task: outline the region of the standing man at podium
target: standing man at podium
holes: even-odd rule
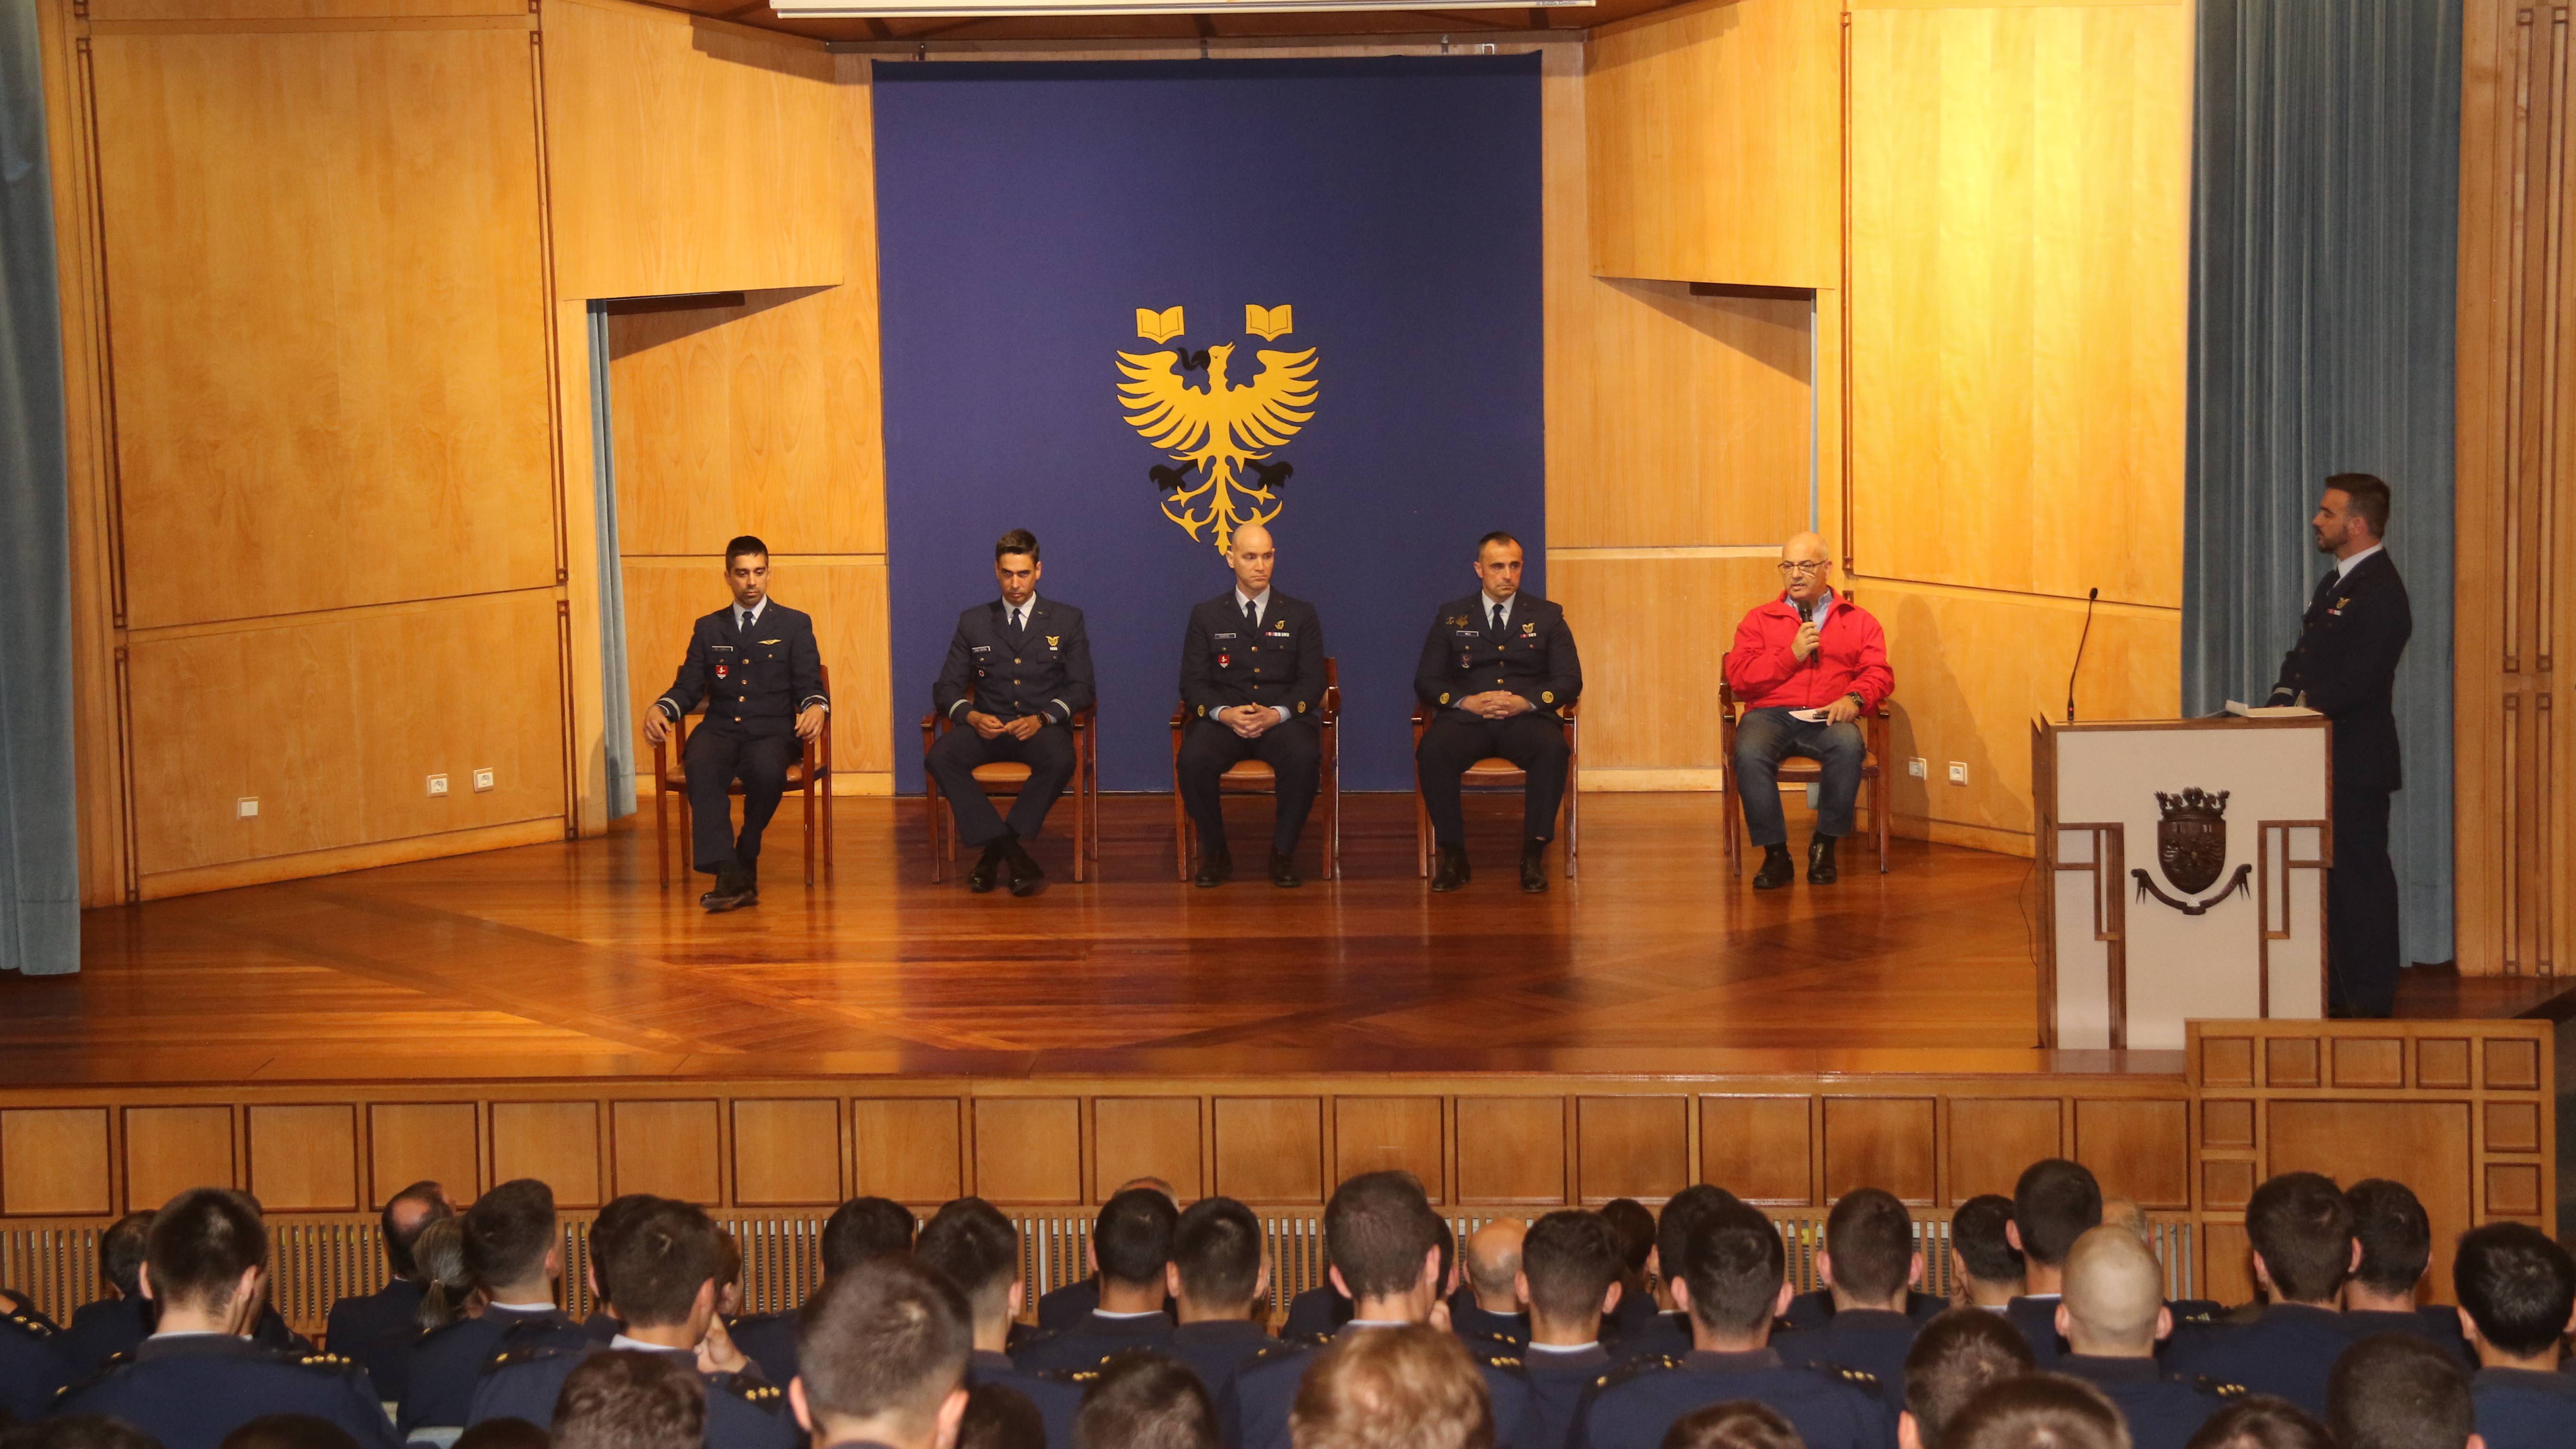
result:
[[[2312,592],[2300,638],[2284,660],[2269,703],[2306,705],[2331,720],[2333,857],[2328,883],[2328,1015],[2385,1018],[2391,1014],[2399,970],[2397,885],[2388,851],[2390,797],[2402,784],[2399,745],[2392,704],[2395,671],[2412,631],[2408,592],[2382,546],[2390,510],[2390,485],[2373,475],[2352,473],[2329,476],[2312,523],[2316,548],[2337,561]]]

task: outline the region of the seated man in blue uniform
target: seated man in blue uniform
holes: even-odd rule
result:
[[[2173,1318],[2164,1300],[2162,1268],[2144,1242],[2123,1226],[2107,1225],[2084,1233],[2067,1257],[2057,1320],[2070,1351],[2059,1358],[2055,1371],[2090,1382],[2119,1405],[2130,1426],[2135,1449],[2184,1449],[2204,1423],[2242,1390],[2205,1380],[2185,1381],[2167,1374],[2155,1357],[2156,1345],[2172,1331]]]
[[[966,881],[974,893],[989,893],[1007,864],[1011,894],[1026,897],[1044,890],[1046,874],[1024,848],[1074,775],[1077,759],[1070,721],[1094,701],[1094,675],[1081,609],[1036,595],[1043,568],[1039,542],[1028,530],[1013,529],[995,542],[995,571],[1001,597],[962,612],[934,692],[933,710],[955,726],[937,737],[924,762],[955,815],[959,840],[981,852]],[[1005,821],[972,776],[977,765],[1015,761],[1030,767]]]
[[[1916,1337],[1904,1367],[1904,1408],[1898,1419],[1897,1438],[1900,1449],[1929,1449],[1943,1443],[1949,1422],[1989,1384],[2031,1373],[2033,1358],[2026,1339],[1998,1313],[1976,1306],[1961,1306],[1935,1316]]]
[[[2055,1324],[2065,1256],[2083,1234],[2103,1224],[2103,1195],[2091,1170],[2069,1159],[2051,1158],[2035,1162],[2023,1171],[2016,1183],[2012,1218],[2004,1230],[2008,1242],[2023,1255],[2025,1291],[2010,1300],[2005,1313],[2028,1340],[2039,1368],[2049,1370],[2066,1348]]]
[[[1672,1293],[1692,1324],[1693,1350],[1680,1358],[1660,1354],[1637,1357],[1601,1377],[1568,1442],[1576,1449],[1658,1449],[1675,1420],[1706,1404],[1742,1398],[1765,1404],[1791,1422],[1807,1449],[1886,1449],[1894,1443],[1895,1415],[1874,1377],[1861,1370],[1816,1368],[1790,1363],[1770,1344],[1774,1318],[1786,1309],[1785,1252],[1778,1229],[1758,1209],[1729,1196],[1693,1223]]]
[[[2453,1267],[2459,1319],[2480,1363],[2472,1381],[2477,1430],[2489,1449],[2530,1449],[2565,1444],[2576,1421],[2576,1375],[2565,1371],[2565,1336],[2576,1331],[2576,1261],[2545,1233],[2521,1223],[2495,1223],[2471,1230],[2460,1239]]]
[[[1441,1222],[1411,1173],[1378,1170],[1343,1181],[1327,1204],[1323,1225],[1325,1255],[1334,1285],[1354,1304],[1355,1314],[1328,1342],[1337,1345],[1378,1330],[1428,1322],[1445,1331],[1441,1298],[1447,1274],[1441,1251]],[[1263,1351],[1243,1366],[1218,1410],[1221,1434],[1232,1449],[1290,1449],[1290,1411],[1300,1400],[1300,1383],[1325,1346],[1310,1341],[1289,1343]],[[1479,1350],[1465,1346],[1490,1394],[1494,1445],[1520,1445],[1530,1413],[1530,1394],[1517,1354]]]
[[[816,1446],[879,1446],[883,1449],[953,1449],[968,1399],[968,1361],[972,1343],[966,1306],[954,1285],[905,1254],[874,1257],[824,1284],[804,1311],[799,1343],[800,1375],[789,1390],[795,1419]]]
[[[164,1449],[215,1449],[232,1430],[265,1414],[311,1414],[347,1432],[362,1449],[389,1449],[399,1443],[364,1370],[336,1355],[279,1351],[263,1347],[247,1337],[264,1304],[269,1242],[260,1212],[246,1195],[226,1189],[200,1188],[180,1194],[154,1215],[140,1287],[158,1305],[155,1331],[129,1356],[115,1359],[95,1377],[63,1394],[53,1407],[57,1415],[97,1414],[119,1419],[158,1439]]]
[[[1612,1360],[1602,1341],[1604,1319],[1623,1299],[1623,1244],[1608,1220],[1601,1213],[1571,1209],[1548,1212],[1531,1225],[1522,1239],[1517,1284],[1519,1297],[1528,1304],[1528,1342],[1521,1356],[1532,1399],[1530,1444],[1556,1449],[1564,1445],[1581,1400]]]
[[[396,1426],[406,1437],[425,1427],[463,1427],[485,1366],[499,1354],[550,1344],[580,1349],[587,1335],[556,1306],[562,1256],[554,1198],[549,1185],[536,1179],[515,1179],[483,1193],[463,1215],[464,1265],[488,1300],[480,1316],[461,1318],[425,1334],[413,1344]]]
[[[1252,1316],[1268,1291],[1269,1277],[1259,1220],[1247,1206],[1229,1197],[1211,1195],[1181,1212],[1174,1228],[1167,1285],[1178,1312],[1178,1325],[1162,1351],[1182,1361],[1197,1375],[1212,1404],[1221,1398],[1242,1365],[1254,1354],[1277,1343]]]
[[[2255,1189],[2244,1212],[2255,1276],[2271,1300],[2254,1321],[2222,1323],[2178,1334],[2166,1354],[2168,1366],[2176,1372],[2244,1386],[2248,1391],[2286,1398],[2312,1414],[2324,1414],[2328,1377],[2336,1360],[2354,1339],[2340,1307],[2341,1290],[2359,1256],[2349,1202],[2333,1181],[2313,1172],[2294,1172],[2276,1176]]]
[[[863,1195],[843,1202],[827,1220],[818,1241],[823,1277],[845,1271],[869,1257],[912,1250],[916,1224],[911,1210],[888,1199]],[[796,1377],[796,1309],[738,1317],[726,1325],[731,1340],[755,1362],[772,1385],[784,1385]]]
[[[572,1370],[590,1355],[615,1350],[654,1353],[698,1371],[706,1386],[706,1449],[790,1449],[800,1438],[785,1411],[784,1398],[727,1339],[710,1337],[724,1255],[716,1226],[703,1210],[690,1204],[655,1198],[627,1214],[598,1267],[624,1323],[608,1343],[550,1341],[503,1353],[492,1361],[473,1394],[466,1425],[514,1417],[541,1426],[551,1424],[559,1395]]]
[[[405,1185],[380,1211],[381,1242],[390,1273],[387,1282],[374,1293],[343,1298],[332,1305],[326,1321],[326,1340],[334,1353],[366,1368],[377,1390],[391,1399],[399,1399],[409,1346],[420,1334],[415,1319],[426,1292],[426,1279],[414,1260],[413,1247],[430,1223],[453,1216],[454,1208],[438,1181],[424,1180]]]
[[[1077,1418],[1076,1438],[1079,1445],[1144,1449],[1148,1446],[1211,1446],[1218,1442],[1213,1406],[1200,1379],[1184,1364],[1159,1352],[1135,1352],[1112,1358],[1090,1375]]]
[[[1877,1379],[1894,1413],[1902,1408],[1903,1364],[1921,1325],[1905,1311],[1911,1285],[1922,1277],[1922,1259],[1914,1247],[1912,1217],[1900,1200],[1881,1189],[1863,1188],[1844,1193],[1829,1213],[1819,1271],[1827,1283],[1834,1311],[1818,1326],[1781,1335],[1777,1344],[1785,1360],[1817,1367],[1861,1369]]]
[[[76,1375],[86,1377],[116,1353],[132,1351],[151,1331],[150,1305],[141,1294],[140,1278],[152,1212],[139,1210],[121,1217],[101,1235],[98,1247],[100,1270],[109,1294],[78,1308],[54,1344]]]
[[[1296,844],[1319,788],[1321,761],[1319,714],[1324,700],[1326,657],[1321,628],[1313,606],[1272,589],[1276,547],[1267,528],[1248,524],[1234,533],[1226,556],[1236,581],[1228,593],[1195,606],[1185,634],[1180,680],[1181,700],[1191,717],[1176,765],[1179,789],[1200,837],[1196,885],[1215,888],[1231,878],[1232,864],[1222,812],[1219,780],[1230,767],[1249,759],[1268,763],[1274,771],[1276,795],[1267,872],[1276,887],[1300,885],[1294,864]]]
[[[821,731],[829,704],[811,618],[769,598],[769,553],[761,539],[744,534],[728,543],[723,568],[733,604],[698,619],[673,686],[655,701],[642,726],[647,743],[659,746],[690,710],[705,701],[706,718],[688,734],[683,756],[690,800],[693,868],[716,879],[700,901],[711,914],[755,904],[762,834],[783,797],[788,769]],[[733,828],[729,793],[738,779],[744,795],[743,825],[738,837]]]
[[[1167,1273],[1177,1213],[1169,1196],[1150,1188],[1132,1188],[1113,1195],[1097,1214],[1089,1248],[1099,1281],[1099,1306],[1054,1336],[1032,1343],[1013,1357],[1025,1372],[1091,1370],[1116,1353],[1144,1348],[1160,1349],[1170,1341],[1176,1326],[1163,1310]]]
[[[69,1359],[59,1348],[62,1335],[51,1321],[28,1306],[12,1301],[0,1301],[0,1424],[31,1421],[43,1414],[57,1395],[75,1376]]]
[[[2463,1336],[2458,1310],[2447,1306],[2419,1306],[2417,1296],[2431,1264],[2432,1235],[2429,1215],[2414,1192],[2401,1182],[2376,1178],[2360,1181],[2345,1190],[2354,1215],[2354,1235],[2362,1250],[2359,1263],[2344,1288],[2343,1303],[2347,1327],[2355,1338],[2381,1332],[2411,1333],[2452,1354],[2468,1370],[2477,1364]]]
[[[1477,1229],[1460,1247],[1459,1265],[1464,1287],[1449,1299],[1451,1328],[1464,1339],[1505,1345],[1515,1352],[1530,1339],[1530,1324],[1519,1289],[1522,1245],[1528,1228],[1518,1219],[1504,1216]]]
[[[2480,1425],[2468,1373],[2452,1354],[2412,1333],[2392,1332],[2363,1336],[2337,1360],[2331,1374],[2325,1423],[2334,1443],[2349,1449],[2478,1449]],[[2562,1419],[2553,1440],[2564,1444],[2570,1436]]]
[[[1074,1449],[1074,1423],[1083,1395],[1082,1387],[1068,1379],[1023,1372],[1005,1353],[1015,1309],[1025,1291],[1019,1233],[1009,1219],[982,1198],[966,1197],[947,1202],[921,1231],[913,1256],[958,1291],[969,1319],[971,1350],[963,1372],[969,1390],[997,1384],[1018,1392],[1036,1406],[1045,1429],[1047,1449]]]
[[[1479,759],[1501,756],[1526,772],[1520,883],[1527,893],[1548,890],[1545,857],[1565,788],[1571,754],[1561,715],[1579,696],[1583,681],[1576,645],[1560,606],[1521,589],[1524,559],[1521,543],[1499,530],[1480,539],[1473,567],[1482,588],[1441,606],[1426,637],[1414,680],[1418,699],[1436,711],[1417,748],[1418,780],[1439,853],[1432,891],[1456,891],[1469,881],[1460,784],[1463,773]]]

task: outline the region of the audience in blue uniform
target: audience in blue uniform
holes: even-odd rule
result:
[[[1098,1282],[1098,1306],[1057,1333],[1032,1341],[1013,1355],[1016,1362],[1028,1371],[1088,1369],[1121,1350],[1161,1347],[1169,1343],[1176,1326],[1164,1311],[1167,1269],[1178,1214],[1170,1197],[1149,1187],[1133,1187],[1114,1194],[1096,1216],[1090,1248]]]
[[[1964,1201],[1953,1212],[1950,1237],[1953,1298],[1959,1305],[1977,1307],[2003,1315],[2027,1287],[2026,1258],[2012,1236],[2015,1208],[2014,1199],[1998,1194],[1979,1194]]]
[[[2576,1264],[2566,1250],[2536,1229],[2518,1223],[2497,1223],[2474,1229],[2460,1239],[2453,1266],[2458,1318],[2479,1365],[2472,1382],[2477,1428],[2488,1449],[2531,1449],[2576,1441],[2576,1376],[2565,1371],[2565,1338],[2576,1331]]]
[[[921,1231],[913,1254],[958,1290],[969,1314],[970,1354],[965,1377],[970,1390],[998,1383],[1028,1398],[1040,1415],[1047,1449],[1070,1449],[1082,1390],[1067,1378],[1037,1376],[1014,1362],[1007,1350],[1014,1312],[1025,1291],[1019,1231],[1003,1213],[981,1198],[969,1197],[946,1203]]]
[[[2330,1373],[2325,1420],[2329,1435],[2341,1449],[2465,1449],[2475,1434],[2475,1414],[2469,1377],[2454,1355],[2412,1333],[2394,1332],[2361,1336],[2339,1356]]]
[[[2127,1226],[2104,1225],[2081,1236],[2067,1256],[2056,1320],[2058,1333],[2071,1350],[2059,1358],[2055,1371],[2089,1383],[2110,1398],[2124,1414],[2136,1449],[2182,1449],[2237,1388],[2201,1380],[2183,1380],[2167,1373],[2156,1357],[2157,1344],[2172,1334],[2173,1317],[2163,1295],[2163,1270],[2144,1241]]]
[[[2006,1314],[2028,1339],[2038,1368],[2051,1369],[2066,1349],[2055,1325],[2064,1261],[2076,1240],[2103,1222],[2103,1196],[2092,1171],[2068,1159],[2042,1159],[2024,1170],[2016,1184],[2011,1222],[2006,1227],[2006,1239],[2023,1257],[2025,1288],[2007,1304]]]
[[[2254,1276],[2270,1301],[2248,1321],[2217,1324],[2176,1339],[2167,1360],[2176,1371],[2240,1385],[2253,1392],[2285,1398],[2313,1414],[2324,1413],[2328,1379],[2337,1359],[2355,1338],[2340,1309],[2342,1289],[2360,1255],[2349,1200],[2331,1180],[2317,1173],[2293,1172],[2271,1178],[2253,1193],[2244,1212]]]
[[[1817,1327],[1789,1332],[1779,1339],[1780,1352],[1789,1361],[1819,1368],[1862,1370],[1876,1379],[1892,1413],[1902,1409],[1904,1363],[1921,1325],[1906,1312],[1911,1286],[1921,1280],[1924,1263],[1914,1247],[1912,1216],[1898,1198],[1878,1188],[1860,1188],[1844,1195],[1829,1212],[1818,1266],[1832,1308]]]
[[[1926,1325],[1910,1349],[1904,1369],[1904,1405],[1896,1423],[1899,1449],[1933,1449],[1942,1444],[1949,1422],[1988,1385],[2033,1372],[2034,1361],[2026,1339],[1998,1312],[1981,1306],[1963,1306],[1945,1312]]]
[[[1276,1342],[1256,1319],[1257,1311],[1267,1298],[1270,1280],[1259,1219],[1248,1207],[1230,1197],[1204,1198],[1180,1214],[1172,1237],[1172,1257],[1164,1278],[1179,1321],[1166,1350],[1196,1374],[1212,1405],[1222,1400],[1245,1360]]]
[[[1198,1376],[1180,1361],[1152,1351],[1129,1351],[1114,1356],[1084,1389],[1075,1427],[1075,1449],[1219,1449],[1214,1406]]]
[[[1527,1442],[1552,1448],[1565,1444],[1582,1399],[1609,1365],[1606,1320],[1627,1299],[1627,1249],[1606,1215],[1577,1209],[1546,1213],[1527,1229],[1521,1243],[1516,1295],[1526,1304],[1530,1338],[1522,1353],[1523,1372],[1530,1386],[1531,1418]]]
[[[2376,1178],[2354,1183],[2345,1194],[2353,1212],[2354,1237],[2361,1247],[2359,1260],[2342,1293],[2347,1328],[2356,1336],[2395,1331],[2420,1337],[2451,1354],[2465,1368],[2476,1367],[2454,1308],[2420,1305],[2418,1295],[2431,1265],[2433,1240],[2429,1216],[2414,1192],[2401,1182]]]

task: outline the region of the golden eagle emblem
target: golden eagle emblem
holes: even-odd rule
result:
[[[1227,341],[1194,352],[1183,347],[1142,354],[1119,352],[1119,369],[1125,380],[1117,390],[1128,421],[1148,444],[1167,453],[1173,463],[1149,468],[1166,515],[1195,539],[1212,528],[1211,542],[1221,553],[1228,550],[1236,528],[1271,521],[1283,506],[1277,492],[1294,470],[1272,455],[1312,419],[1317,394],[1317,351],[1258,350],[1262,370],[1248,382],[1234,383],[1228,376],[1232,357],[1241,344]],[[1138,336],[1165,344],[1185,331],[1183,309],[1177,306],[1161,310],[1136,309]],[[1292,308],[1285,303],[1275,307],[1245,306],[1245,331],[1272,341],[1293,329]],[[1206,386],[1193,386],[1188,373],[1204,369]]]

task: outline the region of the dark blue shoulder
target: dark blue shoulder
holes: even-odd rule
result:
[[[0,1314],[0,1324],[6,1324],[6,1331],[41,1341],[50,1340],[61,1331],[50,1319],[30,1309],[15,1308]]]
[[[1069,628],[1081,628],[1085,620],[1083,612],[1079,607],[1058,601],[1050,600],[1050,609],[1060,617],[1061,624]]]
[[[1608,1368],[1594,1379],[1588,1391],[1596,1393],[1611,1392],[1644,1378],[1684,1367],[1683,1359],[1663,1354],[1641,1354]]]
[[[766,1413],[774,1414],[783,1413],[787,1404],[784,1390],[757,1377],[738,1374],[721,1375],[721,1390],[732,1397]]]
[[[1264,1371],[1282,1363],[1298,1363],[1332,1341],[1328,1335],[1284,1335],[1278,1341],[1264,1345],[1246,1357],[1238,1367],[1238,1375],[1248,1375]]]
[[[2206,1375],[2190,1375],[2178,1380],[2198,1392],[2222,1400],[2233,1401],[2246,1397],[2250,1391],[2242,1384],[2220,1380]]]
[[[365,1379],[366,1372],[362,1365],[351,1359],[325,1351],[281,1349],[273,1352],[271,1362],[323,1376],[342,1379]]]
[[[593,1345],[586,1332],[580,1332],[577,1339],[570,1336],[532,1335],[522,1339],[519,1330],[514,1330],[485,1364],[486,1374],[497,1374],[527,1369],[556,1360],[582,1357]]]
[[[63,1386],[55,1394],[55,1403],[59,1405],[71,1398],[116,1376],[133,1364],[133,1354],[129,1351],[119,1351],[108,1356],[88,1375]]]
[[[1867,1394],[1874,1399],[1884,1398],[1885,1387],[1878,1376],[1867,1371],[1819,1360],[1808,1365],[1817,1375],[1827,1380]]]

